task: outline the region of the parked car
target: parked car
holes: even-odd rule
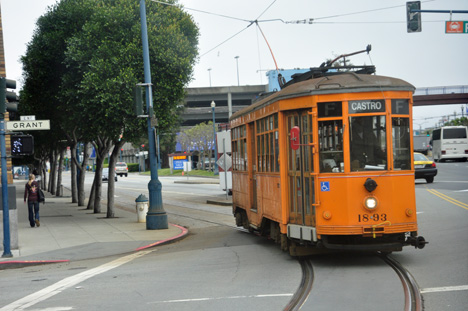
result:
[[[125,175],[126,178],[128,175],[128,167],[126,163],[124,162],[117,162],[116,165],[116,175],[119,175],[121,177]]]
[[[109,179],[109,168],[103,168],[102,175],[102,180],[104,181],[108,181]],[[114,178],[116,182],[118,181],[117,174],[116,175],[115,173]]]
[[[437,174],[437,170],[435,162],[429,159],[424,155],[420,153],[414,153],[414,161],[415,175],[415,179],[426,179],[427,183],[432,183],[434,179],[434,178]]]
[[[205,158],[203,168],[205,170],[209,170],[210,168],[210,160],[209,158]],[[211,158],[211,167],[213,171],[214,169],[215,163],[215,159],[213,158]]]

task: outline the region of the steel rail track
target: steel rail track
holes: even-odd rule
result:
[[[386,255],[379,255],[387,264],[393,268],[399,277],[403,285],[405,297],[405,311],[423,311],[423,302],[419,287],[415,279],[399,262],[392,258]]]
[[[302,270],[302,279],[300,284],[297,290],[288,304],[283,310],[286,311],[293,311],[300,310],[302,306],[306,301],[312,289],[313,284],[314,280],[314,274],[312,265],[311,260],[307,259],[301,259],[300,262]]]

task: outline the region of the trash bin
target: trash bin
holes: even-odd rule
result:
[[[145,195],[141,194],[135,201],[136,202],[136,206],[137,216],[138,222],[145,223],[146,221],[146,216],[148,211],[149,201],[147,197]]]

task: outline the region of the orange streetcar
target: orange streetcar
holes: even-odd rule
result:
[[[344,72],[328,64],[297,76],[283,86],[280,91],[263,96],[251,105],[235,113],[230,120],[231,128],[233,168],[232,174],[233,210],[237,225],[269,236],[281,245],[282,249],[293,253],[297,247],[381,251],[386,252],[401,251],[403,246],[412,245],[422,249],[427,242],[418,233],[415,197],[412,138],[412,110],[414,86],[400,79],[374,75],[375,66],[346,66]]]

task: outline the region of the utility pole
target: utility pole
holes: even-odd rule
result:
[[[149,209],[146,218],[146,226],[147,230],[164,229],[168,229],[168,221],[166,212],[163,208],[162,199],[162,185],[158,178],[158,160],[155,155],[156,147],[155,131],[152,124],[153,110],[152,85],[151,80],[151,75],[149,55],[149,50],[147,30],[146,9],[145,0],[140,0],[140,10],[141,26],[143,50],[144,70],[146,93],[146,102],[148,114],[148,122],[149,153],[150,161],[151,179],[148,185],[149,193]]]

